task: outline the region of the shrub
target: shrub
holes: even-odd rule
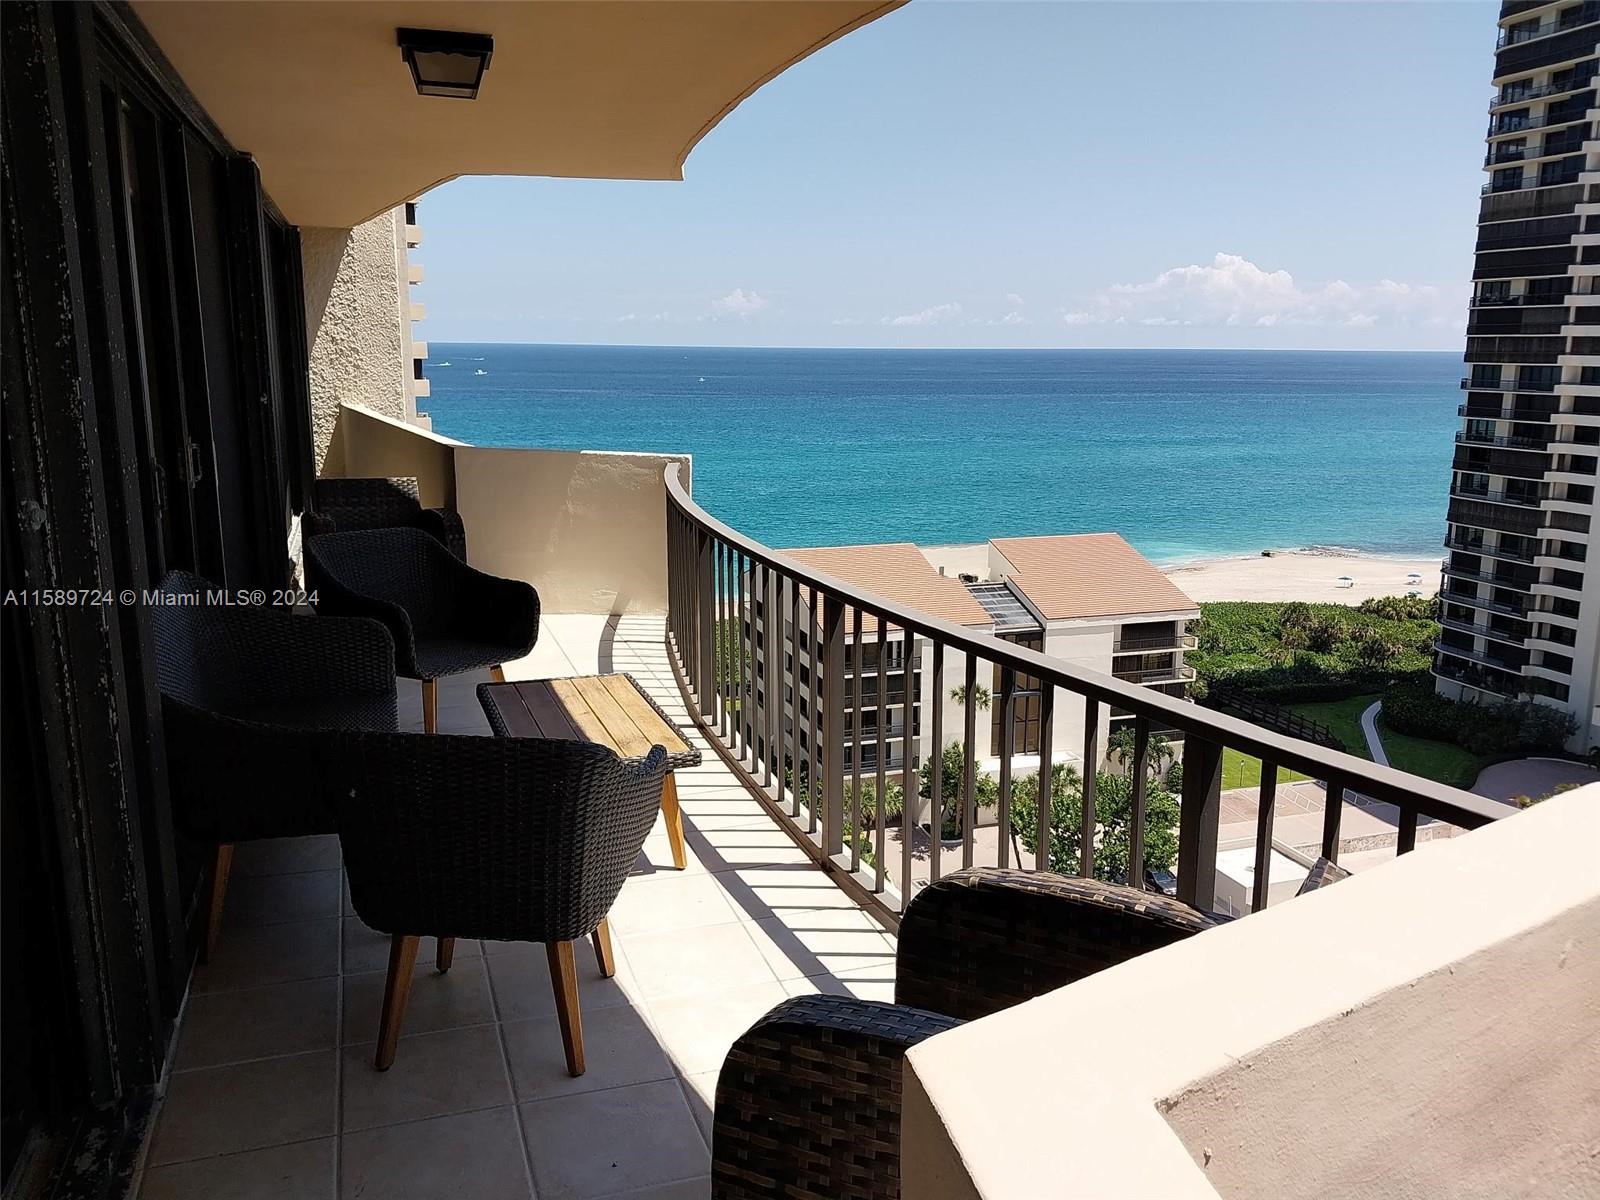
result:
[[[1383,696],[1383,719],[1386,725],[1403,734],[1454,743],[1471,752],[1483,755],[1496,755],[1518,750],[1558,750],[1576,730],[1576,724],[1568,713],[1534,701],[1508,702],[1485,704],[1457,701],[1438,695],[1427,684],[1415,683],[1393,688]]]
[[[1378,617],[1384,620],[1398,622],[1437,618],[1439,601],[1437,596],[1426,598],[1419,596],[1389,596],[1372,598],[1362,601],[1357,607],[1357,611],[1363,614]]]
[[[1096,778],[1096,841],[1093,859],[1094,877],[1111,882],[1124,882],[1128,879],[1132,814],[1132,785],[1128,776],[1100,772]],[[1082,780],[1076,769],[1060,763],[1053,768],[1051,787],[1051,824],[1048,854],[1049,869],[1060,874],[1076,874],[1079,867],[1079,845],[1082,811]],[[1143,870],[1170,869],[1176,858],[1179,803],[1166,786],[1152,784],[1147,790]],[[1015,780],[1011,808],[1011,828],[1029,857],[1038,852],[1039,776],[1032,772]]]

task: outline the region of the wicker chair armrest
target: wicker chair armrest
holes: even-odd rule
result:
[[[299,702],[314,702],[321,708],[345,699],[363,701],[386,700],[393,716],[381,727],[396,728],[398,721],[395,705],[394,644],[387,628],[378,621],[356,617],[295,616],[268,609],[250,613],[252,619],[263,624],[251,632],[259,653],[251,685],[259,704],[284,707]],[[263,636],[271,625],[273,636]]]
[[[346,586],[330,571],[322,569],[313,541],[307,545],[306,565],[307,587],[319,616],[360,617],[378,621],[388,629],[394,641],[393,657],[400,668],[410,670],[414,664],[415,637],[411,617],[401,605],[376,597],[367,595]]]
[[[712,1196],[718,1200],[766,1200],[771,1197],[863,1200],[899,1197],[901,1070],[905,1052],[930,1036],[962,1025],[960,1020],[913,1008],[829,995],[795,997],[776,1006],[734,1043],[721,1070],[716,1091],[712,1152]]]
[[[1165,895],[1094,880],[998,868],[970,868],[946,876],[919,892],[902,919],[896,959],[896,1001],[970,1020],[1013,1006],[1111,966],[1213,927],[1215,919]]]
[[[538,593],[531,585],[523,581],[496,576],[473,568],[457,555],[446,552],[437,556],[436,562],[455,616],[453,624],[460,629],[479,629],[492,634],[493,639],[515,649],[507,658],[519,657],[531,651],[537,639],[541,609]]]
[[[461,516],[452,509],[442,508],[423,508],[418,526],[438,539],[455,555],[463,561],[467,559],[465,529]]]

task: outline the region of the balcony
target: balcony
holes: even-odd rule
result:
[[[1554,16],[1535,22],[1504,29],[1495,42],[1497,49],[1518,45],[1571,30],[1600,20],[1600,4],[1587,2],[1574,7],[1563,10]]]
[[[1460,431],[1455,434],[1455,441],[1460,444],[1469,444],[1508,448],[1545,450],[1548,444],[1546,439],[1518,436],[1489,434],[1470,431]]]
[[[1534,550],[1520,550],[1505,544],[1491,545],[1458,537],[1447,537],[1443,544],[1448,548],[1473,554],[1482,555],[1526,563],[1531,563],[1534,556]]]
[[[1520,646],[1526,641],[1527,635],[1525,631],[1521,633],[1498,629],[1488,624],[1483,624],[1452,617],[1446,616],[1439,618],[1441,626],[1480,637]],[[1459,599],[1452,596],[1452,601]]]
[[[337,1159],[348,1195],[404,1196],[409,1173],[443,1168],[461,1174],[463,1195],[527,1195],[529,1174],[537,1196],[706,1195],[715,1076],[733,1039],[785,997],[823,991],[890,1000],[894,941],[769,814],[698,733],[705,764],[678,774],[690,858],[686,872],[675,871],[662,824],[653,832],[611,915],[618,972],[602,980],[586,945],[579,955],[588,1072],[575,1080],[564,1071],[545,956],[539,945],[461,942],[448,975],[420,966],[395,1066],[380,1075],[371,1062],[389,940],[361,925],[343,892],[336,837],[247,844],[237,852],[226,927],[214,959],[196,973],[145,1175],[146,1196],[185,1186],[216,1196],[270,1170],[281,1197],[319,1197]],[[510,679],[625,670],[634,675],[682,728],[693,728],[663,643],[663,618],[556,615],[546,619],[535,654],[507,668]],[[488,735],[474,691],[481,673],[440,682],[439,732]],[[420,687],[401,680],[402,726],[421,729]]]
[[[1450,495],[1459,498],[1525,508],[1538,508],[1542,499],[1536,494],[1478,487],[1456,483],[1450,488]]]
[[[1489,103],[1488,110],[1491,114],[1500,109],[1547,97],[1564,95],[1585,90],[1595,85],[1593,75],[1584,74],[1557,78],[1545,84],[1519,86],[1510,95],[1503,93],[1497,96]]]
[[[1141,670],[1126,670],[1113,665],[1113,674],[1115,678],[1140,685],[1175,682],[1190,682],[1195,678],[1195,669],[1185,665],[1181,665]]]
[[[1127,637],[1115,639],[1113,643],[1113,654],[1145,653],[1196,649],[1198,642],[1196,635],[1176,632],[1168,635]]]

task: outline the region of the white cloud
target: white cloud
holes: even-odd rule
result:
[[[1321,285],[1301,285],[1287,270],[1267,270],[1242,256],[1218,252],[1210,263],[1173,267],[1142,283],[1117,283],[1094,296],[1088,304],[1062,312],[1060,320],[1067,325],[1135,323],[1156,326],[1235,327],[1342,326],[1354,328],[1420,326],[1434,328],[1464,321],[1465,296],[1433,284],[1411,284],[1385,279],[1366,288],[1337,279]]]
[[[953,321],[962,314],[962,307],[957,301],[927,308],[915,313],[890,317],[886,316],[881,319],[882,324],[895,327],[911,327],[936,325]]]
[[[1020,295],[1014,292],[1007,292],[1004,297],[1004,301],[1009,308],[1014,310],[1019,309],[1025,306],[1025,301]]]
[[[741,288],[735,288],[732,292],[712,303],[713,312],[720,316],[730,316],[746,319],[768,307],[768,300],[752,290],[748,292]]]

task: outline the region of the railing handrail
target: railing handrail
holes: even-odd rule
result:
[[[921,636],[942,641],[947,647],[1132,713],[1323,780],[1349,786],[1363,795],[1454,824],[1475,827],[1507,816],[1508,809],[1494,801],[1340,751],[1320,747],[1084,667],[955,624],[838,579],[748,537],[702,509],[684,488],[678,463],[668,463],[664,473],[668,501],[685,518],[747,558],[779,572],[803,586]]]

